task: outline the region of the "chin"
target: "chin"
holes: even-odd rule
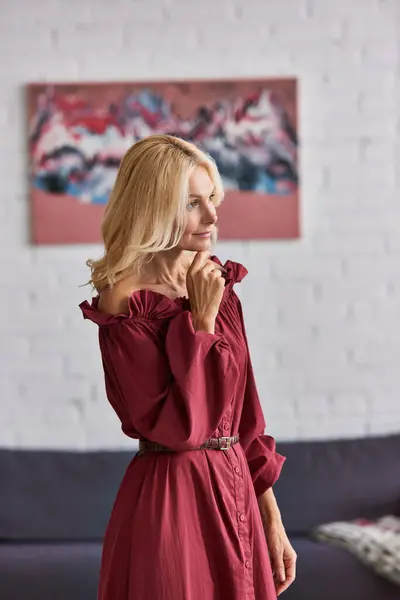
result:
[[[204,240],[200,240],[196,242],[191,242],[186,244],[182,244],[181,246],[181,250],[195,253],[201,251],[206,251],[211,250],[212,246],[211,240],[210,239],[206,239]]]
[[[208,251],[212,249],[216,243],[217,239],[217,231],[213,230],[210,237],[206,238],[202,238],[192,235],[188,235],[186,239],[182,238],[178,246],[181,250],[191,252]]]
[[[197,247],[203,247],[208,248],[212,246],[212,242],[211,238],[207,238],[205,239],[199,238],[199,240],[196,240],[196,241],[193,245]]]

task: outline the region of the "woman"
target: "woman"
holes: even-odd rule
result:
[[[89,260],[91,283],[99,294],[90,302],[81,303],[82,314],[99,325],[99,339],[108,399],[119,417],[124,434],[140,440],[139,451],[127,469],[116,498],[104,539],[98,600],[272,600],[294,581],[296,555],[288,540],[272,490],[285,459],[275,451],[275,439],[264,434],[265,422],[256,389],[247,343],[241,305],[233,288],[248,272],[241,264],[229,260],[223,265],[210,251],[216,238],[216,209],[223,197],[221,181],[213,160],[195,146],[172,136],[154,135],[135,143],[124,156],[101,226],[106,251],[100,261]]]

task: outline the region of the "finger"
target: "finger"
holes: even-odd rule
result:
[[[285,582],[281,583],[277,583],[275,586],[276,591],[277,595],[278,595],[287,590],[294,581],[294,579],[287,578]]]
[[[294,579],[296,575],[296,558],[292,558],[286,562],[286,578],[289,578]]]
[[[276,581],[275,582],[275,587],[277,594],[278,595],[284,591],[291,585],[292,581],[288,579],[287,578],[284,582]]]
[[[201,270],[203,274],[207,276],[211,274],[212,274],[219,277],[222,275],[223,268],[219,265],[213,261],[208,261],[202,268]]]
[[[296,577],[296,562],[295,558],[288,560],[286,566],[286,577],[285,581],[281,582],[277,582],[276,586],[276,590],[278,595],[287,589],[294,581]]]
[[[208,261],[210,262],[213,267],[214,270],[222,273],[226,273],[228,271],[223,266],[211,260]]]
[[[211,254],[210,251],[201,251],[197,252],[190,266],[188,271],[192,273],[204,267]]]
[[[280,556],[275,558],[274,563],[274,576],[277,581],[284,582],[286,578],[286,576],[285,567],[282,559]]]

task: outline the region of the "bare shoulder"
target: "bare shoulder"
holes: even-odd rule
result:
[[[124,280],[114,285],[112,289],[108,288],[101,291],[99,295],[98,309],[102,312],[113,315],[124,313],[124,314],[128,314],[128,304],[130,295],[135,291],[139,289],[139,284],[136,285],[131,281]]]

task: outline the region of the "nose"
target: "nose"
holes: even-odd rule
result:
[[[214,206],[210,207],[208,206],[205,211],[204,216],[203,214],[203,219],[206,225],[212,225],[216,223],[218,219],[218,217],[216,213],[216,210]]]

